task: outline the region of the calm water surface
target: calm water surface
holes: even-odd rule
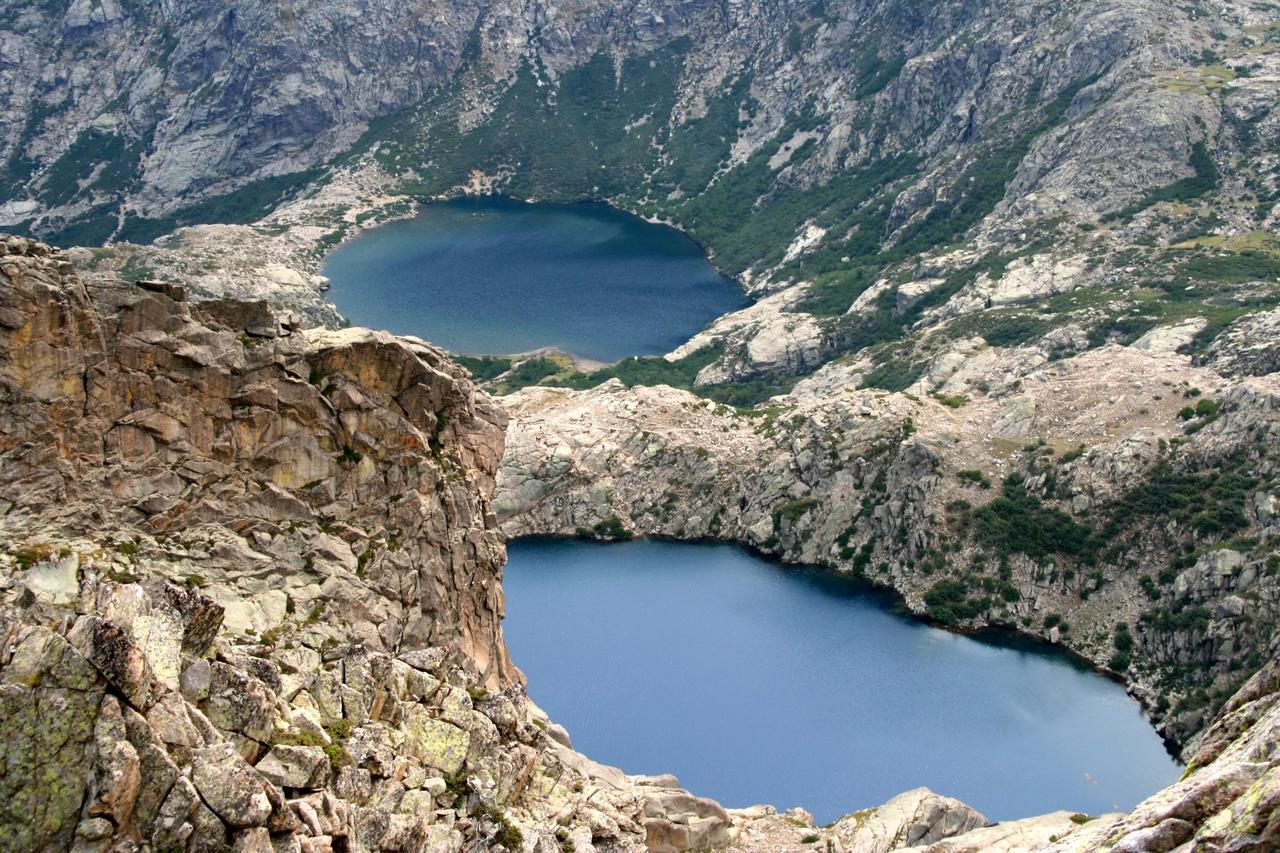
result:
[[[738,286],[715,272],[697,245],[677,231],[598,205],[526,204],[502,198],[479,198],[430,204],[418,217],[379,226],[336,250],[325,262],[324,272],[332,281],[331,300],[352,323],[422,337],[456,352],[471,354],[510,354],[550,345],[590,360],[613,361],[629,355],[663,354],[675,348],[719,316],[749,304]]]
[[[1180,769],[1122,687],[1045,650],[1002,646],[944,632],[891,613],[885,602],[854,583],[829,573],[777,566],[732,546],[643,541],[611,545],[527,538],[509,543],[506,637],[514,659],[529,677],[532,698],[569,730],[577,747],[593,758],[638,773],[674,772],[688,788],[736,808],[764,801],[784,808],[802,804],[823,822],[921,785],[965,801],[997,821],[1065,809],[1095,814],[1130,807],[1179,777]]]

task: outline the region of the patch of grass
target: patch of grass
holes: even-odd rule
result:
[[[932,395],[937,401],[950,408],[959,408],[969,403],[972,399],[967,395],[950,395],[939,392],[937,392]]]
[[[956,472],[956,476],[959,480],[976,485],[983,489],[989,489],[993,485],[983,472],[976,470],[961,470]]]
[[[1232,254],[1217,253],[1191,258],[1181,265],[1180,273],[1195,279],[1232,284],[1239,284],[1254,281],[1280,281],[1280,258],[1270,253],[1256,250],[1249,250]]]
[[[28,545],[11,548],[10,552],[21,570],[26,570],[38,563],[48,559],[54,554],[55,550],[53,544],[43,543]]]

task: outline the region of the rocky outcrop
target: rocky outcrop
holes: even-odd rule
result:
[[[519,680],[502,646],[500,569],[504,553],[484,496],[495,475],[506,418],[436,349],[364,331],[301,333],[260,305],[215,302],[193,307],[178,288],[161,284],[85,286],[68,275],[70,264],[41,245],[12,238],[1,261],[6,278],[3,337],[4,425],[6,532],[14,543],[115,528],[114,548],[126,553],[142,547],[136,537],[161,537],[176,580],[198,573],[206,595],[228,602],[227,626],[236,632],[260,634],[278,625],[284,613],[306,613],[322,599],[344,616],[351,637],[382,651],[441,642],[462,633],[462,651],[478,662],[486,681],[497,688]],[[75,574],[69,569],[48,583],[68,582]]]
[[[1280,372],[1280,311],[1268,311],[1245,316],[1229,325],[1214,342],[1208,353],[1198,360],[1228,375],[1246,376],[1253,375],[1260,376]]]

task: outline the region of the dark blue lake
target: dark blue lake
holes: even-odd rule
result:
[[[738,285],[716,273],[698,246],[679,232],[597,204],[549,205],[486,197],[427,204],[419,216],[373,229],[331,253],[322,270],[332,283],[329,298],[353,324],[419,336],[455,352],[470,354],[512,354],[550,345],[586,359],[610,362],[629,355],[655,355],[674,349],[719,316],[749,304]]]
[[[938,630],[892,613],[885,599],[833,573],[777,566],[734,546],[643,541],[610,545],[530,538],[511,542],[505,580],[508,614],[505,631],[512,657],[528,676],[532,698],[569,731],[578,750],[632,773],[674,772],[689,789],[735,808],[765,801],[783,808],[802,804],[823,822],[921,785],[965,801],[997,821],[1068,809],[1092,814],[1127,809],[1178,778],[1181,770],[1121,686],[1047,649],[999,645]]]

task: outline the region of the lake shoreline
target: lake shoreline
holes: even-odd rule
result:
[[[1099,664],[1064,643],[1055,643],[1040,634],[1025,630],[1015,624],[987,624],[975,626],[956,625],[931,618],[927,612],[912,611],[901,592],[891,585],[879,583],[869,576],[852,574],[829,566],[789,561],[776,554],[760,550],[749,542],[732,539],[697,538],[691,539],[658,534],[611,539],[552,533],[510,537],[507,543],[537,540],[606,544],[619,544],[638,541],[652,541],[676,544],[733,546],[762,561],[789,570],[827,575],[863,587],[870,596],[881,599],[889,611],[922,625],[1005,648],[1021,648],[1060,657],[1083,671],[1091,672],[1125,688],[1126,694],[1137,702],[1149,726],[1161,740],[1167,753],[1181,765],[1183,761],[1181,750],[1177,742],[1157,728],[1144,699],[1133,691],[1131,681],[1122,674]]]
[[[498,195],[469,196],[419,206],[416,216],[366,230],[324,257],[322,270],[330,285],[325,297],[347,322],[420,337],[461,355],[510,355],[551,349],[584,366],[606,366],[631,356],[661,356],[679,347],[721,317],[751,303],[738,283],[720,274],[697,243],[677,229],[656,225],[614,206],[597,202],[538,204]]]
[[[514,660],[542,690],[533,698],[569,730],[579,748],[609,763],[651,773],[654,766],[675,773],[685,785],[736,807],[754,802],[803,802],[822,819],[826,794],[833,817],[848,802],[877,801],[879,784],[891,789],[900,766],[880,766],[873,758],[884,743],[894,743],[917,782],[966,802],[1001,820],[1043,810],[1035,796],[1093,815],[1131,799],[1136,802],[1178,777],[1181,767],[1123,687],[1051,646],[1008,642],[996,632],[976,637],[930,625],[895,606],[892,594],[849,575],[762,559],[737,543],[634,539],[604,553],[592,542],[571,537],[526,537],[511,541],[511,563],[503,573],[508,615],[505,629]],[[761,724],[775,728],[762,758],[727,758],[700,740],[699,732],[723,729],[723,739],[736,743]],[[1076,756],[1078,734],[1105,730],[1124,742]],[[1033,795],[1022,792],[990,775],[1008,763],[1010,779],[1027,772],[1045,788]],[[1127,793],[1080,783],[1069,767],[1080,766],[1104,785],[1138,784]],[[627,694],[639,680],[651,686],[668,680],[675,692]],[[675,746],[656,737],[651,728],[666,729]],[[822,749],[804,748],[806,737],[822,740]],[[1132,773],[1154,773],[1139,785]],[[741,783],[717,774],[741,774]]]

